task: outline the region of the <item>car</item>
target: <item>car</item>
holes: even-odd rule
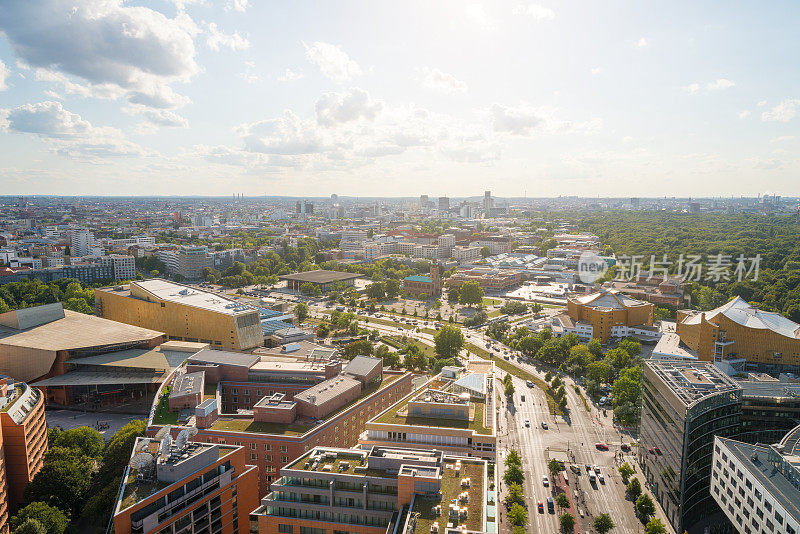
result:
[[[596,447],[598,450],[605,451],[609,450],[609,448],[607,444],[603,442],[598,442],[600,443],[596,443]]]
[[[543,476],[542,480],[544,487],[549,487],[549,480],[547,476],[545,476],[547,475]]]
[[[598,473],[597,475],[598,479],[601,484],[605,484],[605,482],[604,477],[602,473]]]
[[[526,427],[530,427],[530,422],[527,418],[524,422],[524,423]]]
[[[554,501],[552,497],[548,497],[547,502],[548,508],[548,512],[552,514],[555,513],[554,505]]]
[[[593,471],[597,474],[601,473],[600,472],[600,468],[596,463],[593,467]]]
[[[592,468],[590,464],[585,464],[585,468],[587,472],[591,472]]]
[[[541,427],[546,430],[548,429],[548,425],[547,422],[543,421],[541,423]]]
[[[654,450],[656,454],[660,455],[662,454],[659,448],[658,447],[654,447]]]
[[[525,399],[525,395],[521,395],[521,401],[525,402],[526,398]]]
[[[544,512],[544,506],[542,501],[539,501],[537,504],[538,512],[543,514]]]
[[[631,450],[631,446],[625,443],[622,443],[620,447],[622,451],[626,451],[626,452]]]
[[[581,470],[579,466],[575,464],[571,464],[570,467],[570,468],[574,473],[579,474],[580,474]]]
[[[532,381],[528,380],[526,382],[527,387],[531,388],[534,387],[534,383]]]

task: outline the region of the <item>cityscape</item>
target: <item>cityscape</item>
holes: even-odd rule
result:
[[[0,6],[0,534],[800,534],[800,214],[796,4],[597,3],[509,2],[262,2],[248,0],[28,0]]]

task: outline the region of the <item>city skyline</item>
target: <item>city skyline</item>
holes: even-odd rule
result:
[[[237,191],[249,196],[320,197],[332,193],[378,198],[450,195],[454,192],[491,190],[498,198],[599,197],[755,197],[766,192],[797,197],[798,73],[791,60],[798,44],[793,25],[799,7],[788,2],[754,6],[734,2],[722,9],[685,2],[657,8],[629,2],[560,4],[555,2],[405,3],[401,6],[305,3],[279,7],[244,0],[152,2],[37,0],[6,7],[0,14],[0,189],[12,195],[173,195],[228,196]]]

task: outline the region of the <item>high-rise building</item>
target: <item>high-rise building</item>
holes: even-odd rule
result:
[[[114,504],[113,516],[114,532],[120,534],[172,533],[177,534],[243,534],[249,532],[249,514],[258,504],[258,469],[253,465],[247,465],[245,447],[232,445],[190,442],[190,430],[182,430],[174,441],[168,428],[152,438],[137,437],[128,466],[123,475],[122,487]]]
[[[71,232],[70,251],[71,256],[76,257],[82,257],[90,255],[91,249],[94,245],[95,240],[93,233],[86,229],[76,229]]]
[[[440,213],[445,213],[449,212],[450,208],[450,204],[449,199],[448,197],[439,197],[438,200],[438,209]]]
[[[45,419],[45,407],[44,396],[38,389],[3,375],[0,379],[0,421],[2,429],[0,436],[0,489],[0,532],[4,532],[4,527],[9,514],[13,514],[22,501],[25,488],[43,466],[44,456],[47,451],[47,427]]]
[[[486,213],[490,212],[493,206],[493,200],[491,196],[491,191],[485,191],[484,193],[483,204],[483,208]]]
[[[296,214],[312,215],[314,212],[314,203],[307,201],[296,201]]]
[[[735,529],[740,534],[770,533],[777,534],[797,534],[800,530],[800,425],[791,431],[778,443],[770,445],[752,444],[720,437],[715,438],[710,493]]]
[[[205,246],[181,246],[177,254],[177,268],[176,273],[182,276],[187,280],[201,280],[203,277],[203,269],[211,266],[211,260],[208,254],[208,248]]]
[[[420,195],[419,203],[419,207],[422,211],[423,210],[427,209],[428,205],[429,199],[428,195]]]
[[[653,493],[676,532],[680,533],[691,529],[702,520],[719,511],[709,491],[714,437],[736,437],[741,430],[742,408],[742,389],[737,383],[710,363],[687,361],[650,359],[645,361],[643,369],[642,406],[638,458],[643,474]]]

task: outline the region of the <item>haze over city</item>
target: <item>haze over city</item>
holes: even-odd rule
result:
[[[296,2],[280,4],[242,0],[129,2],[90,0],[35,0],[5,3],[0,15],[0,190],[9,194],[168,195],[198,194],[398,196],[476,194],[489,187],[499,197],[586,196],[753,196],[766,192],[787,195],[797,194],[799,80],[796,25],[800,9],[796,2],[724,3],[669,2],[657,5],[634,2]]]

